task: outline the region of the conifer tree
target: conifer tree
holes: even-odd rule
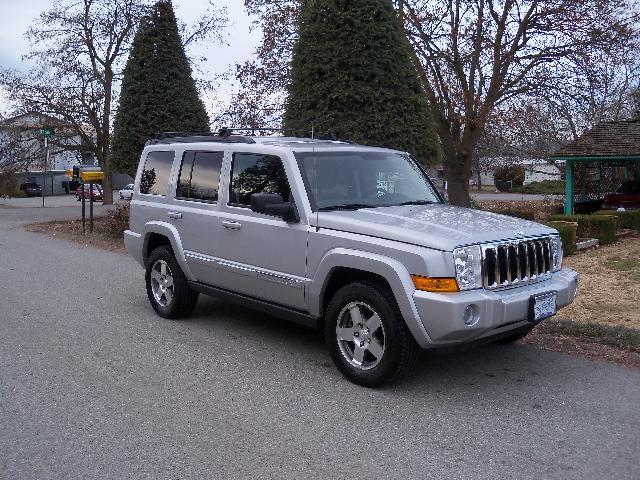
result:
[[[401,149],[411,152],[424,164],[438,158],[439,146],[430,115],[427,99],[411,59],[400,21],[390,0],[307,0],[302,7],[299,19],[299,37],[294,47],[289,95],[283,122],[288,128],[335,132],[338,137],[372,145]]]
[[[143,17],[136,33],[124,72],[120,100],[114,124],[114,133],[112,147],[112,160],[115,169],[131,174],[135,173],[139,157],[146,141],[161,131],[209,131],[209,119],[203,103],[199,97],[195,82],[191,75],[191,70],[178,29],[171,1],[163,0],[156,3],[148,16]]]

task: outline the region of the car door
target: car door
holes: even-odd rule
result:
[[[219,199],[219,190],[221,170],[225,154],[224,150],[184,150],[177,175],[175,196],[167,213],[171,222],[179,232],[187,263],[197,281],[210,284],[215,284],[221,281],[222,274],[215,266],[215,260],[218,252],[220,216]]]
[[[250,197],[252,193],[279,193],[285,201],[293,199],[289,179],[281,157],[266,154],[234,152],[228,170],[228,183],[225,187],[225,203],[221,207],[220,243],[217,250],[222,260],[218,267],[225,272],[223,288],[300,309],[305,309],[306,261],[308,226],[304,221],[290,224],[279,218],[253,212],[250,208]],[[289,176],[294,172],[290,169]]]

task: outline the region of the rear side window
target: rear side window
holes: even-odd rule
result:
[[[178,182],[176,197],[183,199],[207,202],[216,202],[218,198],[218,194],[220,174],[224,153],[220,152],[192,151],[186,151],[183,157],[183,161]]]
[[[161,195],[163,196],[167,194],[169,177],[174,158],[174,151],[152,151],[148,153],[141,176],[139,189],[141,194]]]
[[[240,206],[249,206],[251,193],[269,193],[278,194],[287,202],[291,192],[281,159],[277,156],[269,155],[242,153],[236,153],[233,158],[231,183],[229,204]]]

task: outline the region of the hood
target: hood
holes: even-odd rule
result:
[[[549,234],[557,232],[553,229],[537,223],[513,217],[477,210],[441,204],[431,205],[385,207],[363,209],[352,211],[340,211],[318,212],[318,227],[338,230],[419,245],[440,250],[451,251],[457,246]]]

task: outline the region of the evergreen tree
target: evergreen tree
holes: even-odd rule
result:
[[[135,172],[141,152],[146,141],[161,131],[209,131],[209,119],[203,103],[199,98],[197,90],[178,30],[177,24],[171,1],[164,0],[156,3],[149,14],[142,19],[135,36],[124,72],[119,105],[114,124],[114,131],[112,147],[112,159],[115,169],[131,174]]]
[[[411,59],[402,27],[390,0],[307,0],[302,7],[299,20],[299,37],[293,51],[291,80],[284,118],[285,127],[295,129],[311,129],[335,132],[339,137],[371,145],[407,150],[425,164],[437,158],[440,151],[426,97]]]

